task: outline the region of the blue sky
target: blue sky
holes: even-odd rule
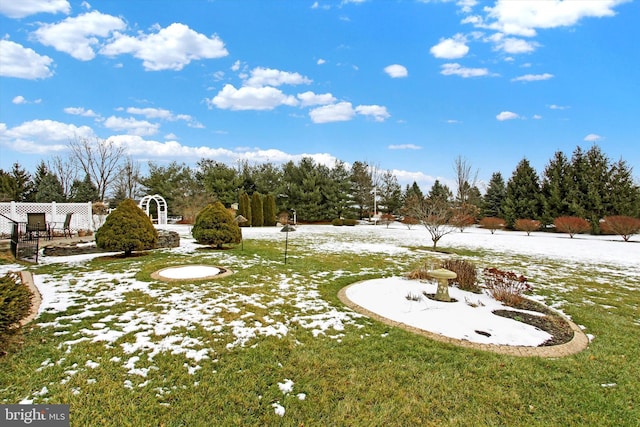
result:
[[[230,1],[111,0],[92,3],[68,0],[0,1],[0,168],[7,170],[16,161],[32,172],[39,161],[67,155],[70,138],[109,139],[124,146],[134,160],[194,164],[203,156],[233,165],[240,161],[281,163],[309,156],[322,163],[365,161],[384,170],[393,170],[403,186],[415,180],[427,190],[436,178],[453,186],[455,157],[464,156],[486,183],[494,171],[508,179],[519,161],[525,156],[539,173],[558,149],[570,156],[577,145],[587,149],[595,142],[614,161],[623,157],[640,177],[640,47],[640,9],[637,2],[621,0],[472,0]]]

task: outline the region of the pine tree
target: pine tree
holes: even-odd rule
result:
[[[263,204],[263,212],[264,226],[276,226],[276,212],[275,197],[269,193],[264,197]]]
[[[542,218],[544,224],[551,224],[555,218],[569,215],[571,211],[569,206],[570,200],[570,195],[573,187],[572,178],[571,166],[567,157],[563,152],[557,151],[546,167],[543,176],[541,190],[544,205]]]
[[[250,226],[252,222],[251,223],[252,216],[251,203],[249,195],[244,191],[240,196],[239,201],[239,205],[238,214],[244,217],[247,221],[240,224],[242,226]]]
[[[621,159],[611,167],[609,184],[607,192],[609,196],[608,198],[610,205],[607,214],[615,216],[623,216],[640,217],[640,186],[636,185],[633,180],[632,169],[624,160]]]
[[[526,158],[521,160],[507,184],[504,203],[502,208],[508,227],[513,227],[517,219],[540,219],[542,211],[542,204],[538,176]]]
[[[39,181],[35,194],[35,202],[65,202],[64,191],[62,185],[55,174],[47,172]]]
[[[502,209],[506,193],[506,188],[504,180],[500,172],[493,173],[488,185],[486,193],[483,199],[482,210],[482,217],[496,217],[500,218],[503,214]]]
[[[398,182],[397,178],[392,171],[388,170],[382,175],[381,185],[379,190],[380,200],[380,204],[383,206],[386,213],[397,213],[402,205],[402,189]]]
[[[436,179],[427,196],[428,200],[433,203],[439,203],[448,204],[453,198],[453,194],[447,185],[441,184],[439,180]]]
[[[98,188],[94,185],[89,175],[87,173],[82,181],[77,180],[72,184],[71,193],[71,202],[92,202],[99,201],[100,199]]]
[[[252,214],[251,221],[251,225],[254,227],[261,227],[264,225],[263,208],[263,203],[262,196],[259,192],[254,192],[251,198],[251,210]]]

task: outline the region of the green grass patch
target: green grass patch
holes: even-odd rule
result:
[[[397,255],[318,252],[299,239],[290,242],[287,264],[282,243],[248,239],[243,246],[222,251],[200,250],[184,255],[161,250],[133,258],[99,258],[76,266],[48,265],[30,267],[35,274],[44,274],[71,299],[67,311],[46,313],[24,331],[22,345],[0,359],[0,403],[15,403],[27,398],[37,403],[70,403],[73,426],[91,426],[308,425],[490,425],[531,426],[567,425],[634,426],[640,418],[640,360],[637,356],[638,343],[640,280],[604,266],[564,265],[556,260],[495,252],[444,248],[447,252],[474,262],[480,268],[491,266],[529,276],[536,294],[568,315],[595,337],[588,349],[576,355],[559,359],[518,358],[443,344],[354,314],[339,302],[336,292],[350,283],[376,277],[404,274],[431,256],[419,250]],[[235,274],[215,281],[155,282],[149,275],[160,268],[188,264],[216,265],[232,269]],[[345,315],[339,328],[321,326],[321,321],[337,314]],[[93,340],[101,330],[119,332],[113,340]],[[294,382],[291,393],[279,388],[288,379]],[[284,418],[275,414],[274,404],[286,409]]]

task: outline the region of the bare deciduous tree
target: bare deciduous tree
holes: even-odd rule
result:
[[[456,181],[457,189],[456,200],[461,206],[469,202],[471,189],[476,186],[477,182],[478,170],[472,172],[472,166],[466,159],[459,155],[454,162],[454,169],[456,176]]]
[[[422,225],[426,228],[430,235],[433,243],[433,249],[435,250],[438,242],[442,237],[455,231],[456,227],[451,221],[451,209],[448,203],[440,201],[430,201],[426,199],[420,199],[415,196],[413,196],[405,202],[405,211],[415,218],[419,220]]]
[[[76,138],[69,143],[73,156],[80,164],[85,173],[90,176],[97,188],[100,199],[104,200],[107,189],[114,179],[125,150],[124,146],[119,146],[109,139],[105,140],[98,138],[91,140],[87,138]]]
[[[48,167],[57,177],[63,189],[63,195],[67,201],[71,196],[71,190],[73,183],[78,177],[79,168],[75,157],[72,156],[65,158],[58,156],[53,156],[48,166]]]
[[[124,162],[118,169],[118,171],[114,179],[115,193],[122,196],[125,199],[135,199],[139,196],[140,190],[140,166],[129,157]]]

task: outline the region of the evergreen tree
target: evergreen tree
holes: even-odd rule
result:
[[[296,166],[292,161],[284,165],[284,185],[285,191],[283,194],[287,197],[282,197],[283,208],[288,211],[296,210],[297,214],[299,220],[310,221],[318,221],[324,219],[327,214],[328,209],[326,204],[327,200],[323,195],[323,191],[327,189],[327,173],[321,173],[319,167],[315,164],[314,160],[308,157],[303,157]]]
[[[55,174],[48,172],[43,176],[41,177],[36,188],[35,197],[35,202],[65,202],[64,191],[62,185]]]
[[[240,243],[242,238],[242,233],[232,214],[224,206],[221,202],[217,201],[205,208],[197,215],[192,230],[192,234],[195,240],[199,243],[221,248],[224,244],[233,243]]]
[[[427,196],[427,199],[432,203],[447,204],[451,202],[453,198],[453,194],[447,185],[441,184],[439,180],[436,179]]]
[[[607,215],[616,216],[621,216],[640,217],[640,187],[633,182],[632,169],[624,160],[621,159],[611,167],[610,180],[607,193],[610,206]]]
[[[503,216],[502,207],[506,193],[506,188],[503,177],[500,172],[494,172],[491,177],[485,194],[483,199],[482,210],[482,217],[495,217],[499,218]]]
[[[264,225],[263,208],[263,203],[262,196],[259,192],[254,192],[251,198],[251,210],[252,214],[251,219],[251,225],[255,227],[261,227]]]
[[[136,203],[130,198],[120,203],[117,209],[110,213],[107,217],[104,224],[96,232],[95,237],[96,247],[111,251],[123,251],[125,256],[129,256],[134,251],[156,248],[158,238],[158,234],[146,213],[140,209]]]
[[[588,214],[587,219],[591,220],[592,228],[593,233],[600,233],[600,220],[605,216],[610,209],[610,197],[608,190],[610,179],[610,161],[602,152],[598,146],[594,145],[586,152],[586,160],[588,169],[587,180],[587,185],[586,204],[585,208]]]
[[[542,203],[538,177],[537,173],[531,166],[526,158],[521,160],[507,184],[504,202],[502,208],[504,214],[504,218],[509,227],[513,227],[516,219],[540,219],[542,212]]]
[[[11,171],[7,172],[2,172],[0,175],[2,178],[0,182],[0,195],[4,201],[13,201],[20,202],[29,201],[29,198],[33,190],[33,182],[30,174],[16,162],[13,165]]]
[[[249,195],[245,192],[240,194],[239,203],[238,214],[244,217],[247,221],[240,224],[242,226],[250,226],[252,223],[252,218],[251,201]]]
[[[97,187],[93,183],[90,176],[87,174],[83,180],[84,181],[75,180],[71,188],[71,202],[92,202],[99,201],[100,197]]]
[[[362,218],[368,215],[373,206],[373,184],[368,163],[357,161],[353,163],[351,170],[351,176],[350,180],[352,185],[351,190],[351,194],[354,204],[358,207],[359,211],[358,218]]]
[[[244,188],[236,170],[222,163],[208,159],[204,159],[198,162],[198,171],[196,175],[197,180],[201,183],[208,193],[213,194],[225,206],[229,206],[236,201],[239,188]],[[253,193],[254,188],[250,188],[250,194]]]
[[[380,190],[379,189],[380,203],[383,206],[386,213],[397,213],[402,206],[402,189],[397,180],[397,178],[391,170],[386,170],[382,176]]]
[[[557,151],[544,170],[541,188],[543,200],[543,214],[542,219],[544,224],[551,224],[555,218],[569,215],[571,211],[570,206],[570,197],[573,185],[571,166],[568,159],[563,152]]]
[[[329,171],[324,191],[324,196],[327,209],[325,219],[332,219],[350,216],[349,208],[350,204],[350,188],[351,184],[349,179],[350,173],[343,161],[337,161]]]
[[[264,226],[276,226],[276,210],[275,197],[270,193],[265,196],[263,203],[263,210]]]
[[[417,200],[423,200],[425,197],[422,191],[416,182],[414,181],[410,187],[408,184],[403,195],[404,200],[410,199]]]

